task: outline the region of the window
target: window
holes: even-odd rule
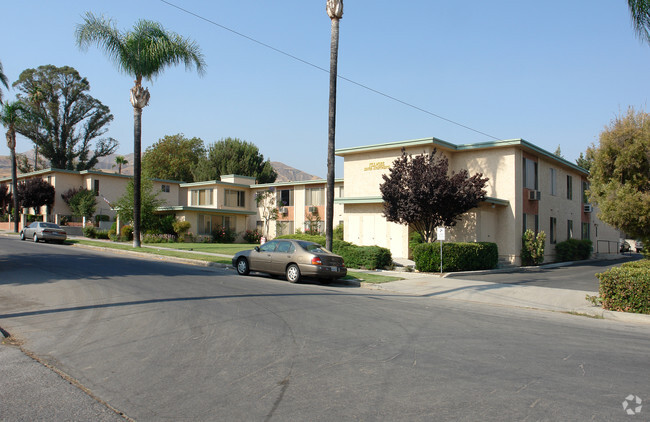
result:
[[[197,190],[191,190],[191,205],[213,205],[213,189],[199,189]]]
[[[95,196],[99,196],[99,180],[94,180],[94,194]]]
[[[304,205],[311,206],[319,206],[324,205],[324,196],[325,191],[323,187],[317,188],[306,188],[306,204]]]
[[[212,230],[212,217],[209,215],[205,215],[199,214],[198,217],[198,234],[211,234]]]
[[[294,232],[294,222],[292,221],[276,221],[276,236],[286,235],[289,234],[293,234]]]
[[[523,214],[523,230],[524,232],[529,229],[535,231],[533,232],[538,233],[538,228],[539,223],[538,219],[538,215],[528,214]]]
[[[556,244],[557,242],[557,219],[554,217],[550,217],[550,231],[549,229],[550,243],[552,244]]]
[[[572,239],[573,237],[573,220],[568,220],[567,223],[567,239]]]
[[[587,222],[583,222],[582,225],[582,239],[585,240],[589,240],[590,238],[590,224]]]
[[[245,207],[245,192],[243,191],[225,189],[225,205],[231,207]]]
[[[567,199],[572,200],[573,198],[573,186],[572,177],[573,176],[567,175]]]
[[[338,198],[343,198],[344,196],[344,186],[338,186],[335,191]]]
[[[538,166],[537,162],[527,158],[523,158],[524,168],[524,187],[529,189],[536,190],[538,189],[538,184],[537,180],[538,172]]]
[[[589,204],[588,200],[587,191],[589,190],[590,186],[588,182],[587,181],[583,181],[582,183],[583,197],[583,203],[587,204],[588,202]]]
[[[224,229],[229,230],[230,230],[234,227],[231,226],[231,217],[229,216],[223,216],[221,220],[221,225]]]
[[[554,196],[558,195],[557,194],[556,175],[556,169],[552,168],[550,168],[550,194]]]
[[[279,207],[288,206],[293,206],[293,191],[288,189],[284,190],[278,190],[277,193],[277,203]]]
[[[161,185],[161,192],[170,192],[170,185],[166,185],[165,184]]]

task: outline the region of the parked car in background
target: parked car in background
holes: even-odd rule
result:
[[[620,248],[620,251],[621,253],[630,252],[631,247],[629,243],[626,241],[622,241]]]
[[[640,252],[639,253],[643,251],[643,242],[639,240],[638,239],[635,243],[635,246],[636,252]]]
[[[67,234],[61,227],[54,223],[46,222],[34,222],[20,231],[20,240],[31,239],[35,242],[42,240],[45,241],[52,241],[62,243],[67,239]]]
[[[302,276],[319,278],[322,282],[327,283],[347,275],[347,271],[342,257],[333,253],[316,243],[302,240],[284,239],[275,239],[258,246],[251,250],[240,251],[232,258],[232,264],[240,275],[247,275],[251,270],[276,275],[285,275],[287,280],[292,283],[300,282]]]

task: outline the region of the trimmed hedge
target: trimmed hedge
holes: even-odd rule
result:
[[[586,239],[582,240],[574,239],[569,239],[565,241],[557,243],[555,250],[556,252],[556,261],[561,262],[570,261],[585,260],[589,258],[593,249],[592,242]]]
[[[332,243],[332,252],[343,257],[346,267],[351,268],[363,268],[373,270],[379,268],[384,268],[392,265],[392,256],[389,249],[377,246],[359,246],[352,243],[334,239]],[[279,238],[304,240],[317,243],[324,246],[326,242],[325,236],[319,235],[295,234],[293,235],[285,235],[277,237]]]
[[[457,243],[443,243],[443,271],[446,272],[488,269],[496,268],[498,261],[498,248],[496,243],[484,242],[471,243],[459,242]],[[424,272],[440,272],[440,243],[423,243],[421,244],[413,244],[412,251],[416,270]]]
[[[644,260],[623,264],[619,267],[614,267],[605,272],[596,274],[600,281],[599,292],[599,299],[604,309],[609,310],[637,313],[650,314],[650,260],[644,259]]]

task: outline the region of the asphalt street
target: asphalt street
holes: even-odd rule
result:
[[[0,237],[0,326],[22,341],[24,350],[73,379],[91,396],[135,420],[452,420],[456,421],[551,420],[630,420],[621,404],[630,393],[650,402],[650,327],[584,318],[557,313],[460,302],[335,285],[297,284],[262,276],[237,276],[232,270],[196,267],[85,250],[67,245],[36,244]],[[46,418],[65,404],[38,401],[51,370],[32,360],[30,368],[42,374],[43,386],[33,378],[10,378],[12,390],[23,389],[22,401],[7,395],[5,383],[1,389],[0,420],[61,420],[86,418]],[[0,346],[16,359],[16,346]],[[4,372],[13,373],[3,358],[0,364]]]

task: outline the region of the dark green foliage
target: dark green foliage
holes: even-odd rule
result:
[[[259,151],[258,147],[251,143],[235,138],[225,138],[209,146],[207,156],[201,159],[198,164],[192,171],[195,180],[217,180],[223,175],[233,174],[252,177],[255,177],[258,183],[273,183],[277,177],[277,174],[273,168],[269,160],[264,161],[264,157]]]
[[[334,239],[333,242],[332,252],[343,257],[346,267],[351,268],[358,268],[373,269],[390,267],[392,264],[392,256],[389,249],[377,246],[358,246],[342,240]],[[298,234],[280,236],[277,238],[295,239],[308,241],[317,243],[321,245],[325,245],[325,236],[320,235]]]
[[[582,240],[574,239],[570,239],[560,242],[556,245],[556,261],[561,262],[583,260],[589,259],[592,251],[592,242],[587,239]]]
[[[121,228],[120,232],[120,236],[121,240],[128,241],[133,240],[133,227],[130,225],[126,225]]]
[[[485,242],[469,243],[448,243],[443,243],[443,272],[466,271],[497,268],[498,260],[498,248],[496,243]],[[412,250],[416,269],[423,272],[440,272],[440,245],[437,243],[422,243],[420,244],[415,244]]]
[[[155,214],[156,208],[162,205],[163,201],[157,197],[159,192],[153,189],[153,184],[151,180],[143,177],[141,185],[141,227],[144,232],[155,230],[158,224],[158,220]],[[128,183],[124,194],[113,203],[122,222],[132,222],[134,217],[133,209],[134,205],[134,183],[132,178]]]
[[[90,218],[95,213],[97,205],[96,202],[96,197],[93,191],[81,188],[69,199],[68,204],[74,216],[80,217],[84,217]]]
[[[624,264],[619,267],[615,267],[602,273],[596,274],[600,281],[599,293],[600,297],[598,298],[604,309],[617,311],[650,314],[650,260],[645,259],[640,261]]]
[[[98,214],[94,216],[96,224],[102,221],[108,222],[109,220],[110,222],[110,216],[103,214]]]
[[[333,239],[336,240],[343,240],[344,238],[344,225],[343,223],[339,223],[333,230]]]
[[[83,235],[88,238],[95,238],[96,236],[96,230],[94,226],[90,225],[83,227]]]
[[[192,171],[197,165],[200,159],[205,158],[205,149],[203,141],[199,138],[194,138],[188,139],[183,134],[167,135],[151,146],[147,148],[142,158],[142,170],[148,177],[169,180],[188,182],[199,181],[194,179]]]
[[[111,154],[118,147],[118,142],[112,138],[99,138],[107,132],[107,125],[114,119],[108,107],[87,93],[90,89],[90,84],[86,79],[81,77],[75,69],[67,66],[61,67],[47,65],[32,69],[24,70],[13,85],[20,92],[17,97],[26,110],[28,118],[18,122],[15,127],[16,131],[33,141],[42,156],[49,160],[53,168],[72,170],[91,170],[97,163],[99,158]],[[91,151],[92,143],[96,139],[95,146]]]
[[[148,231],[149,234],[158,234],[160,235],[165,234],[172,235],[176,233],[173,226],[176,220],[175,215],[171,214],[167,214],[163,215],[156,214],[151,217],[151,223],[150,228]]]
[[[411,226],[428,242],[435,240],[437,227],[454,227],[464,213],[478,206],[485,198],[487,192],[483,189],[488,181],[479,172],[471,177],[466,169],[449,173],[448,158],[434,150],[432,154],[410,155],[403,148],[401,156],[394,161],[389,173],[382,176],[384,181],[380,186],[383,201],[383,214],[388,221]]]
[[[13,199],[12,200],[12,195],[9,191],[9,186],[6,184],[2,184],[0,187],[0,215],[5,215],[3,214],[8,213],[11,208]]]

